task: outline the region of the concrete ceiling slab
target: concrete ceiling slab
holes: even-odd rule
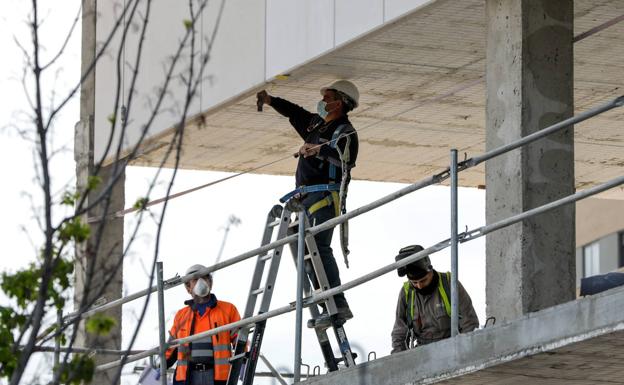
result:
[[[399,182],[412,182],[448,167],[449,149],[456,148],[470,157],[485,152],[485,13],[483,0],[439,0],[394,22],[290,71],[287,78],[274,80],[264,86],[272,94],[284,97],[313,111],[319,98],[318,89],[339,78],[349,78],[360,87],[362,105],[350,115],[359,135],[361,148],[357,166],[353,172],[354,179]],[[268,107],[261,113],[256,111],[254,94],[259,89],[253,89],[191,120],[187,127],[181,162],[181,168],[230,171],[248,171],[284,175],[292,175],[297,164],[290,154],[300,148],[300,140],[286,120]],[[596,29],[624,14],[624,2],[617,0],[577,0],[575,4],[575,36],[580,39],[575,44],[575,109],[580,112],[624,93],[624,20],[601,30]],[[621,175],[624,169],[624,109],[619,108],[575,126],[576,174],[577,188],[586,188]],[[160,163],[172,136],[170,131],[149,143],[134,164],[155,166]],[[484,185],[484,170],[482,166],[460,173],[460,182],[464,187]],[[624,189],[620,188],[603,193],[604,197],[624,199]],[[173,156],[165,164],[172,167]]]

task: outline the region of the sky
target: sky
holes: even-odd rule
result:
[[[209,265],[215,262],[229,217],[233,214],[242,221],[229,232],[222,259],[227,259],[259,246],[267,213],[281,195],[293,188],[293,177],[259,175],[246,175],[171,201],[168,207],[159,258],[163,262],[165,279],[184,272],[188,266],[197,263]],[[17,133],[16,127],[28,127],[28,104],[20,79],[24,64],[21,53],[14,40],[14,36],[27,47],[30,40],[25,22],[30,3],[14,0],[3,3],[0,15],[0,46],[5,54],[0,64],[0,104],[0,158],[3,187],[0,191],[0,209],[4,216],[0,224],[0,240],[4,246],[2,271],[15,271],[34,259],[41,237],[34,213],[41,208],[32,143]],[[334,248],[344,283],[392,262],[400,247],[416,243],[427,247],[450,236],[450,190],[443,186],[432,186],[409,195],[350,222],[350,268],[346,270],[339,251],[338,230],[334,237]],[[378,358],[388,354],[397,296],[404,281],[393,272],[345,293],[355,317],[345,325],[345,329],[355,351],[364,359],[373,351]],[[78,98],[73,98],[54,127],[52,171],[54,192],[61,192],[74,184],[73,140],[74,125],[78,119]],[[485,321],[485,262],[484,237],[460,246],[459,279],[471,295],[481,323]],[[124,295],[144,289],[148,283],[147,271],[154,252],[155,223],[147,219],[124,264]],[[262,353],[278,368],[292,372],[294,344],[294,313],[269,320]],[[255,259],[215,272],[214,293],[221,299],[234,303],[242,313],[245,305]],[[65,32],[77,11],[75,2],[43,2],[43,33],[44,57],[49,57],[62,44]],[[76,82],[80,64],[80,41],[78,32],[70,41],[62,59],[45,80],[47,98],[55,91],[57,101]],[[471,229],[485,224],[485,195],[483,190],[459,188],[459,227]],[[358,181],[356,168],[349,192],[348,208],[354,209],[401,188],[404,184]],[[295,300],[296,272],[288,251],[282,260],[271,308],[282,306]],[[126,177],[126,207],[145,194],[154,168],[129,167]],[[149,316],[142,326],[134,349],[152,348],[158,341],[157,311],[154,297],[149,306]],[[215,180],[229,174],[217,172],[180,170],[173,191],[179,191]],[[311,366],[322,365],[322,358],[312,331],[303,328],[303,362]],[[182,286],[166,291],[165,300],[167,324],[188,296]],[[124,347],[135,325],[136,314],[142,304],[140,300],[123,307]],[[440,271],[450,270],[450,253],[448,249],[432,255],[433,266]],[[170,171],[166,171],[152,198],[163,196]],[[136,217],[132,214],[125,217],[126,233],[135,225]],[[124,375],[123,384],[136,384],[137,375]],[[157,215],[163,206],[156,206],[149,211]],[[133,372],[131,363],[123,373]],[[46,365],[44,359],[35,365]],[[292,129],[284,123],[284,130]]]

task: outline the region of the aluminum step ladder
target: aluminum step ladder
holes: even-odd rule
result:
[[[243,364],[245,364],[242,385],[252,385],[266,325],[266,320],[239,329],[233,357],[230,359],[231,367],[227,383],[229,385],[237,385]],[[258,298],[261,297],[260,304],[257,314],[262,314],[269,310],[283,249],[281,245],[271,251],[258,255],[245,310],[243,317],[247,318],[254,315]],[[329,371],[336,371],[341,362],[347,367],[354,366],[356,356],[352,351],[342,324],[332,318],[331,327],[334,331],[342,357],[335,357],[326,329],[314,328],[325,361]],[[293,212],[288,208],[290,202],[284,207],[277,205],[273,206],[268,215],[262,240],[262,246],[276,240],[297,232],[298,220],[292,221]],[[329,289],[329,285],[313,235],[307,235],[306,240],[306,254],[304,258],[306,265],[306,271],[314,271],[315,280],[311,284],[307,274],[304,280],[304,295],[308,296],[314,292]],[[324,301],[323,305],[331,316],[337,313],[335,300],[331,297]],[[311,317],[314,321],[319,317],[320,313],[317,305],[309,306]],[[297,248],[296,242],[290,245],[293,257],[296,265]],[[253,334],[248,352],[245,351],[253,327]],[[306,229],[309,224],[306,216]],[[268,269],[265,265],[269,262]]]

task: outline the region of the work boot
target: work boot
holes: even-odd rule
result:
[[[310,319],[307,324],[308,328],[315,328],[326,329],[332,326],[332,318],[335,326],[342,326],[345,322],[353,317],[351,310],[347,307],[345,308],[339,308],[337,313],[331,316],[325,311],[319,315],[319,317],[315,319]]]

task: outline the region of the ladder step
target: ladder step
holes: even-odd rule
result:
[[[243,353],[236,355],[233,356],[229,358],[230,363],[231,362],[235,361],[239,359],[245,358],[247,354],[248,353],[244,352]]]
[[[268,260],[272,258],[274,254],[274,252],[270,252],[265,255],[259,258],[261,260],[259,261],[264,261]]]
[[[264,288],[260,288],[253,290],[249,293],[252,295],[256,295],[260,294],[264,292]]]
[[[276,219],[276,220],[267,224],[267,227],[271,228],[276,226],[280,224],[281,220],[282,219]]]

